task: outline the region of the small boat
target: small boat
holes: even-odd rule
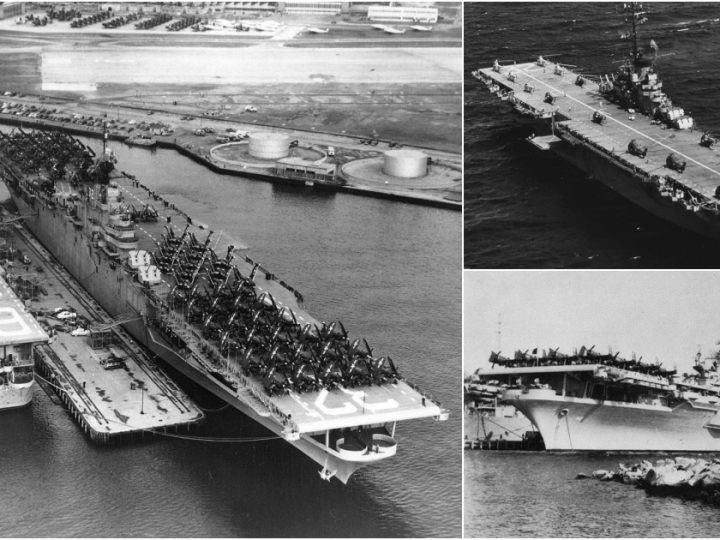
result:
[[[432,26],[412,25],[410,28],[417,31],[428,32],[432,31],[433,27]]]
[[[129,145],[136,146],[150,147],[154,147],[158,144],[155,138],[145,135],[136,135],[127,137],[124,142]]]

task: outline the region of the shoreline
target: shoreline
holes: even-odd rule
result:
[[[307,189],[331,192],[337,192],[401,202],[457,211],[462,211],[462,192],[458,193],[461,200],[455,201],[442,197],[425,196],[409,192],[385,191],[363,186],[348,184],[336,184],[317,182],[310,186],[306,185],[304,181],[255,172],[222,167],[200,154],[188,148],[177,142],[156,138],[157,147],[174,150],[180,154],[204,166],[214,172],[220,174],[245,178],[290,186],[300,189]],[[103,132],[100,130],[87,127],[60,125],[30,118],[19,118],[0,114],[0,123],[19,127],[46,128],[58,129],[74,135],[79,135],[102,140]],[[109,133],[107,138],[124,143],[126,136],[115,133]]]
[[[45,26],[16,25],[10,19],[0,23],[0,44],[10,53],[5,64],[8,78],[3,89],[9,103],[0,116],[0,123],[32,127],[47,127],[94,138],[101,138],[103,117],[112,140],[124,141],[129,136],[141,135],[154,138],[150,146],[172,149],[219,174],[242,177],[327,192],[339,192],[457,210],[462,209],[462,67],[457,54],[457,44],[459,24],[453,17],[437,24],[433,32],[414,32],[406,22],[407,34],[385,34],[368,20],[349,22],[343,17],[280,14],[272,18],[280,25],[275,32],[239,32],[234,28],[195,33],[189,27],[177,33],[158,28],[146,31],[125,26],[104,31],[95,25],[71,30],[67,21]],[[328,160],[338,167],[332,179],[320,180],[296,174],[289,178],[270,161],[255,164],[245,161],[224,160],[213,152],[228,131],[248,134],[259,131],[281,132],[301,147],[336,148],[337,156]],[[380,159],[387,150],[401,147],[423,151],[432,165],[423,176],[412,178],[350,172],[342,167],[355,160]],[[309,32],[310,25],[328,26],[329,34]]]

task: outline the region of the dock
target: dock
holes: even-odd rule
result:
[[[50,336],[50,342],[35,348],[36,369],[42,388],[54,391],[89,438],[96,443],[109,444],[185,428],[204,419],[204,414],[174,382],[167,376],[121,326],[122,321],[113,320],[51,256],[23,226],[15,223],[6,239],[17,252],[18,260],[6,263],[7,279],[43,328]]]
[[[543,451],[545,449],[541,436],[533,439],[512,440],[502,439],[465,439],[464,448],[466,450],[501,451]]]

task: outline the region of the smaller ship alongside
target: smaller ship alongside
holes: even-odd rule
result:
[[[7,409],[22,407],[27,405],[32,401],[33,391],[35,383],[34,374],[34,345],[47,342],[49,338],[32,316],[26,312],[24,306],[2,277],[0,277],[0,344],[2,351],[0,358],[0,411]]]
[[[661,364],[648,364],[634,358],[628,360],[615,353],[600,354],[584,346],[570,354],[560,353],[557,349],[546,351],[517,351],[511,359],[493,351],[490,357],[491,368],[478,370],[474,376],[479,381],[494,380],[502,390],[502,402],[516,407],[538,427],[547,450],[618,451],[720,451],[720,352],[704,360],[698,352],[692,374],[678,375],[676,371],[663,368]]]
[[[537,450],[543,448],[540,434],[529,419],[513,406],[500,402],[505,387],[498,380],[490,379],[484,381],[475,375],[466,379],[464,386],[465,418],[464,423],[464,440],[466,449],[518,449]]]

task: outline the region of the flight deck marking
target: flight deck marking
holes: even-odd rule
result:
[[[15,309],[8,307],[0,307],[0,336],[19,336],[27,334],[31,332],[30,328]],[[10,330],[6,330],[2,327],[10,328]]]
[[[612,117],[609,119],[615,122],[633,132],[645,138],[650,140],[663,147],[683,157],[701,167],[719,176],[720,176],[720,172],[715,170],[710,167],[703,164],[677,150],[630,126]],[[528,77],[558,93],[562,93],[564,97],[568,98],[594,112],[601,112],[600,110],[579,100],[566,92],[552,86],[548,83],[537,78],[530,74],[527,69],[523,71]]]
[[[313,404],[322,412],[329,415],[334,416],[349,414],[355,413],[358,409],[349,402],[345,401],[341,407],[328,407],[324,405],[324,403],[330,392],[324,387]]]
[[[311,409],[304,401],[302,401],[300,397],[293,392],[288,395],[295,401],[306,411],[307,415],[312,417],[323,418],[319,411]]]
[[[351,396],[351,399],[357,404],[363,407],[363,409],[368,409],[373,412],[382,410],[398,408],[399,405],[397,401],[391,398],[381,402],[367,403],[366,400],[367,393],[364,391],[355,391],[349,390],[343,387],[339,387],[341,391]]]

